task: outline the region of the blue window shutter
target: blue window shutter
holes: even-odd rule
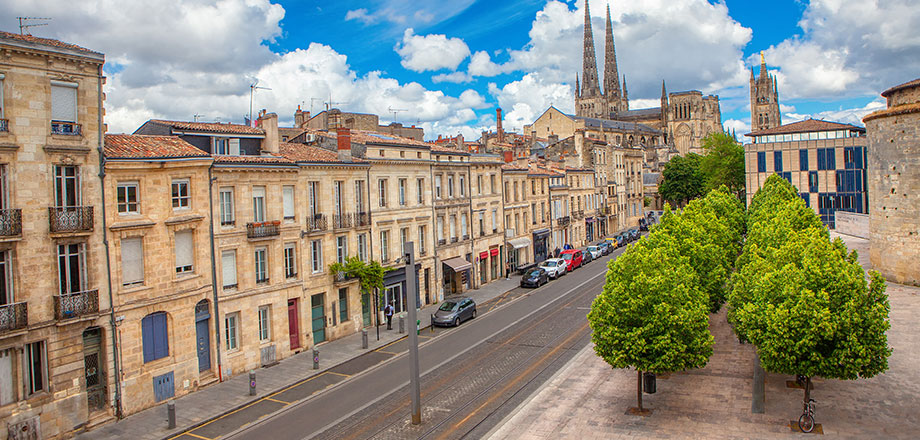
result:
[[[168,355],[168,341],[166,319],[166,314],[161,312],[154,315],[154,353],[155,359],[159,359]]]
[[[154,354],[153,329],[153,316],[146,316],[142,321],[142,337],[143,355],[144,363],[150,362],[156,358]]]

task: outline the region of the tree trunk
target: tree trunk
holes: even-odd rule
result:
[[[637,369],[637,379],[638,377],[637,389],[638,411],[640,415],[643,412],[642,403],[642,372]]]

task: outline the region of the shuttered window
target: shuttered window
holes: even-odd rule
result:
[[[142,339],[144,363],[146,363],[168,356],[169,349],[167,329],[167,317],[165,312],[158,312],[146,316],[142,321]]]
[[[265,196],[266,192],[264,186],[254,186],[252,190],[253,206],[253,222],[265,222]]]
[[[237,288],[237,275],[236,254],[236,250],[228,250],[221,253],[222,275],[222,284],[224,289],[233,288]]]
[[[77,103],[77,84],[53,81],[51,87],[51,98],[52,102],[51,109],[51,117],[52,121],[70,122],[77,122]]]
[[[240,139],[236,138],[232,138],[230,139],[229,140],[229,151],[230,155],[236,155],[236,156],[240,155]]]
[[[295,220],[294,195],[294,186],[283,186],[282,190],[283,198],[283,215],[285,220]]]
[[[193,232],[189,230],[187,231],[180,231],[175,234],[176,271],[177,274],[193,272],[194,268],[193,249]]]
[[[122,273],[122,281],[124,286],[141,285],[144,281],[144,275],[143,252],[142,238],[130,238],[121,241]]]

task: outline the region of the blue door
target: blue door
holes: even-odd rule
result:
[[[174,372],[170,372],[163,375],[154,377],[153,380],[155,399],[158,402],[174,397]]]
[[[199,368],[199,372],[210,370],[211,366],[210,355],[209,309],[207,300],[203,300],[196,305],[196,345]]]

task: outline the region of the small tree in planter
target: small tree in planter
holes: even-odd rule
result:
[[[329,265],[329,269],[336,277],[340,274],[345,277],[358,279],[361,292],[362,304],[364,304],[364,294],[370,294],[375,291],[381,296],[383,293],[383,281],[384,275],[389,269],[383,267],[379,262],[375,261],[366,262],[357,257],[346,257],[344,264],[336,262]]]

